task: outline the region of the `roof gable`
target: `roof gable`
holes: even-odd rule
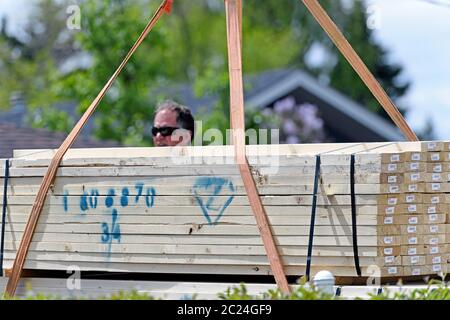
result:
[[[12,124],[0,123],[0,158],[9,158],[13,156],[13,150],[22,149],[54,149],[59,148],[67,136],[65,133],[59,133],[53,132],[43,129],[38,129],[19,127]],[[98,141],[93,139],[79,136],[72,147],[81,148],[116,147],[121,145],[119,143],[111,141]]]

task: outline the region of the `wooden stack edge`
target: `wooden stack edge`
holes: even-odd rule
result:
[[[379,224],[386,226],[401,222],[401,233],[393,229],[391,234],[383,234],[383,253],[385,261],[392,264],[392,270],[393,275],[396,268],[403,268],[403,276],[445,275],[448,271],[448,249],[449,205],[448,207],[450,187],[448,170],[450,166],[449,144],[442,142],[433,142],[429,143],[421,143],[421,151],[382,154],[382,167],[381,182],[386,183],[383,188],[383,195],[379,199]],[[397,257],[401,257],[401,264],[397,264]]]

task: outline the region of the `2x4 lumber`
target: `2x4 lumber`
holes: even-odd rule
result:
[[[73,158],[62,161],[61,167],[74,167],[81,166],[85,167],[118,166],[154,166],[177,165],[225,165],[236,165],[237,163],[235,158],[228,155],[222,155],[218,153],[211,155],[205,155],[204,153],[210,153],[209,146],[204,148],[198,154],[191,156],[172,156],[151,158],[147,158],[143,156],[135,157],[128,156],[123,158],[111,157],[93,158],[87,155],[82,158]],[[255,165],[272,164],[275,160],[277,165],[286,166],[298,164],[306,165],[314,165],[314,156],[310,155],[289,155],[277,154],[276,152],[270,153],[261,152],[252,156],[248,156],[249,164],[253,166]],[[38,167],[46,167],[51,160],[46,158],[40,159],[14,159],[11,160],[13,166],[17,168]],[[323,165],[335,164],[340,165],[349,165],[351,157],[347,154],[337,155],[328,154],[330,155],[323,155]],[[379,162],[380,155],[376,154],[366,154],[355,157],[355,165],[366,164]],[[104,149],[98,149],[101,155]]]
[[[255,225],[250,207],[245,207],[246,213],[241,213],[239,207],[228,207],[225,214],[217,212],[206,212],[198,208],[193,208],[193,211],[178,215],[175,210],[164,212],[159,211],[155,213],[146,208],[142,210],[129,208],[125,211],[115,210],[117,223],[124,224],[167,225],[171,224],[175,227],[181,225],[207,226],[211,228],[215,226],[232,225],[254,227]],[[405,224],[430,225],[447,222],[447,214],[414,215],[400,214],[389,216],[366,213],[357,215],[361,219],[357,226],[379,226],[381,231],[384,226]],[[92,211],[83,211],[79,209],[72,211],[62,209],[58,212],[48,212],[54,208],[48,209],[44,208],[42,216],[46,224],[93,224],[111,220],[113,210],[103,209]],[[269,224],[275,226],[309,226],[308,220],[310,213],[297,214],[295,209],[285,214],[282,209],[273,208],[268,213]],[[351,213],[344,213],[334,209],[328,209],[317,213],[318,219],[318,225],[342,227],[352,226]],[[13,214],[7,214],[5,222],[13,228],[17,224],[26,223],[30,210],[26,211],[18,211]],[[178,207],[181,212],[186,207]]]
[[[167,186],[178,185],[191,186],[203,181],[212,181],[213,177],[205,176],[182,175],[180,176],[101,176],[94,180],[89,177],[60,177],[56,183],[63,184],[78,184],[98,186],[105,185],[127,185],[145,182],[152,185],[159,186]],[[298,173],[294,171],[289,174],[267,175],[259,175],[255,173],[259,186],[266,185],[309,185],[313,184],[314,179],[313,175]],[[378,174],[366,174],[363,173],[355,175],[355,182],[357,185],[362,184],[387,184],[387,178],[383,182],[383,177]],[[321,185],[336,184],[350,184],[350,176],[346,173],[341,174],[332,174],[321,177]],[[18,186],[38,185],[42,178],[38,177],[24,177],[16,178],[12,177],[7,187],[11,189]],[[232,175],[221,175],[221,179],[227,179],[236,184],[243,185],[240,176]]]
[[[112,188],[118,195],[125,187],[128,191],[130,196],[134,196],[138,195],[138,190],[133,191],[137,184],[129,184],[123,183],[119,188],[117,184],[94,186],[90,187],[88,183],[84,184],[65,185],[55,182],[50,191],[51,195],[60,195],[81,196],[86,194],[86,190],[95,190],[100,195],[108,195]],[[366,195],[375,195],[385,193],[399,194],[405,192],[425,192],[425,189],[429,187],[431,193],[432,187],[425,184],[418,184],[413,187],[397,185],[369,184],[357,184],[355,187],[355,193]],[[314,185],[261,185],[257,187],[260,195],[312,195]],[[207,195],[210,191],[200,188],[196,189],[193,185],[184,185],[173,186],[150,184],[144,184],[154,188],[156,196],[165,195],[171,196],[184,195],[192,195],[194,190],[200,195]],[[324,196],[343,195],[350,195],[350,185],[344,184],[330,184],[326,185],[319,185],[319,194]],[[34,195],[39,190],[39,186],[35,185],[11,187],[7,194],[11,195]],[[240,182],[233,181],[233,189],[225,188],[221,190],[221,195],[247,195],[245,187]],[[440,193],[450,188],[446,183],[437,190],[432,192]],[[3,190],[0,194],[2,196]]]
[[[82,271],[116,272],[176,273],[175,274],[185,273],[190,274],[220,274],[253,275],[273,275],[269,266],[264,265],[242,266],[232,266],[218,265],[213,268],[209,265],[183,265],[181,269],[179,265],[149,264],[139,264],[117,263],[112,262],[107,264],[94,262],[83,262],[78,265],[79,269]],[[67,264],[59,261],[41,261],[27,260],[25,263],[25,269],[52,270],[62,270],[67,271]],[[356,272],[354,267],[346,267],[328,266],[325,268],[335,274],[339,274],[343,277],[356,277]],[[403,268],[399,267],[393,270],[387,267],[380,267],[378,276],[384,277],[389,276],[403,276]],[[304,274],[305,270],[304,266],[285,266],[286,275],[300,276]],[[373,276],[375,271],[370,267],[366,268],[362,266],[362,276]],[[311,267],[311,275],[323,270],[324,266],[315,267],[313,263]]]
[[[146,244],[191,244],[196,245],[200,244],[221,245],[263,245],[261,238],[255,235],[209,235],[205,236],[195,234],[186,236],[186,234],[178,235],[171,235],[165,234],[161,235],[145,234],[128,234],[123,242],[133,244],[139,243]],[[48,233],[36,232],[35,236],[33,241],[52,242],[62,242],[66,243],[75,242],[80,242],[99,243],[102,233],[88,233],[84,232],[78,233]],[[351,236],[327,236],[318,238],[314,246],[352,246],[352,241]],[[307,245],[308,241],[308,236],[288,235],[281,235],[276,237],[276,243],[281,246],[288,245]],[[359,245],[364,246],[376,246],[383,243],[383,240],[376,236],[362,237],[359,240]],[[21,232],[6,232],[5,237],[5,241],[15,241],[20,240]],[[400,238],[396,237],[399,243]]]
[[[421,143],[415,142],[373,142],[369,143],[334,143],[274,145],[246,145],[246,154],[250,157],[256,155],[287,155],[312,156],[320,154],[326,159],[331,155],[346,155],[356,153],[356,160],[360,155],[373,154],[407,152],[421,152],[422,148]],[[235,157],[235,150],[233,146],[182,146],[184,147],[166,148],[135,148],[131,147],[111,148],[103,148],[100,152],[92,153],[92,149],[87,148],[71,148],[65,155],[63,161],[74,159],[82,160],[84,158],[152,158],[180,156],[194,157],[200,155],[204,156],[227,155],[231,157]],[[24,149],[22,150],[14,150],[14,158],[18,160],[52,159],[58,149]]]
[[[199,215],[204,214],[197,202],[192,206],[180,206],[176,205],[166,206],[159,206],[159,201],[156,206],[150,208],[140,203],[136,204],[135,201],[131,201],[125,208],[118,204],[120,208],[118,211],[120,216],[131,215],[135,217],[146,216],[142,221],[151,221],[152,216],[168,216],[190,218],[194,218]],[[51,205],[45,204],[43,208],[43,215],[60,215],[64,218],[72,219],[68,214],[80,217],[103,215],[112,211],[100,205],[94,210],[89,204],[85,207],[80,205],[80,197],[69,197],[55,205]],[[403,209],[396,206],[356,206],[356,212],[358,215],[411,214],[422,214],[426,213],[431,214],[446,213],[448,210],[448,205],[440,205],[441,209],[435,209],[432,213],[431,208],[437,208],[434,205],[425,210],[419,205],[410,205]],[[278,206],[266,205],[267,213],[275,219],[282,216],[291,221],[295,221],[295,217],[300,216],[310,216],[311,212],[310,206]],[[341,216],[346,219],[352,212],[351,206],[345,206],[321,205],[317,207],[317,214],[330,216],[334,214],[336,218]],[[252,215],[251,207],[235,204],[231,203],[225,210],[225,218],[229,216],[248,216]],[[9,205],[7,208],[7,214],[13,218],[19,215],[28,215],[31,210],[31,206],[17,205]],[[94,200],[103,205],[108,197],[104,196]],[[213,208],[218,209],[225,201],[216,204]],[[411,212],[409,206],[418,208]]]
[[[260,197],[265,206],[310,206],[312,202],[312,195],[265,195]],[[190,195],[188,196],[162,196],[158,197],[158,206],[187,206],[196,205],[197,201],[195,196]],[[382,196],[376,195],[356,195],[355,203],[359,206],[364,206],[369,205],[376,206],[379,204],[388,204],[405,203],[397,194],[395,199],[400,198],[395,203],[389,202],[387,195]],[[351,205],[350,195],[344,195],[328,196],[318,195],[317,200],[318,206],[347,206]],[[17,205],[31,205],[34,201],[34,196],[22,195],[8,195],[7,202],[10,206]],[[45,205],[54,206],[64,204],[64,195],[48,195]],[[249,205],[248,197],[236,195],[230,205]],[[76,197],[67,197],[67,202],[68,206],[76,205],[80,205],[80,199]],[[98,196],[99,203],[104,203],[106,196]],[[228,197],[219,195],[216,197],[219,201]],[[413,202],[415,203],[424,203],[421,196],[419,200]],[[0,196],[0,204],[3,204],[3,198]],[[181,211],[179,214],[183,214]]]
[[[112,167],[62,167],[57,170],[57,177],[93,177],[100,176],[104,177],[117,176],[183,176],[191,175],[193,176],[212,175],[239,175],[238,168],[234,165],[216,165],[200,166],[196,165],[188,166],[172,165],[174,166],[165,165],[167,166],[144,166]],[[314,174],[314,166],[279,166],[275,163],[272,167],[270,163],[266,165],[256,165],[253,169],[257,170],[262,174],[276,172],[274,173],[287,174],[293,173],[310,175]],[[45,173],[45,168],[34,167],[26,168],[19,168],[11,167],[10,177],[42,177]],[[322,174],[349,173],[349,165],[322,165],[321,170]],[[381,164],[368,164],[355,167],[358,173],[382,173]]]
[[[198,245],[173,245],[167,244],[163,245],[159,244],[128,244],[118,243],[111,246],[111,253],[128,253],[155,254],[202,254],[225,255],[264,255],[265,251],[263,245],[255,246],[209,245],[210,244]],[[68,252],[66,251],[105,253],[105,245],[97,243],[73,243],[67,244],[59,242],[32,242],[30,246],[30,251],[41,252],[49,251],[52,252]],[[351,247],[339,246],[330,247],[322,246],[313,251],[313,256],[346,257],[353,257],[353,251]],[[307,246],[279,246],[281,255],[300,256],[305,256],[307,252]],[[377,257],[378,247],[359,247],[361,257]],[[7,241],[5,244],[5,249],[11,251],[15,251],[19,245],[19,241]],[[396,255],[401,254],[399,249]],[[423,254],[426,252],[416,253],[417,254]]]
[[[270,265],[265,254],[257,256],[255,255],[217,255],[209,254],[173,255],[169,256],[164,254],[145,254],[135,253],[131,254],[121,253],[115,253],[107,258],[108,263],[127,263],[131,264],[138,263],[163,264],[169,265],[170,264],[178,265],[182,264],[197,265],[246,265]],[[105,253],[54,252],[36,252],[30,251],[28,254],[28,259],[38,261],[63,261],[75,263],[78,262],[99,262],[97,263],[105,262]],[[353,257],[325,257],[317,256],[314,260],[316,265],[344,267],[352,265],[353,261]],[[283,256],[283,260],[286,266],[306,266],[306,256]],[[380,257],[360,257],[361,266],[379,265],[383,266],[385,259]],[[13,252],[5,251],[5,260],[14,260],[17,253]],[[401,265],[403,259],[399,256],[394,258],[392,265]]]

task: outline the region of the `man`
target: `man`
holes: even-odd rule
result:
[[[158,147],[171,146],[185,146],[190,145],[194,138],[194,119],[190,110],[185,106],[179,104],[171,100],[166,100],[158,106],[155,113],[154,124],[152,128],[152,133],[154,145]]]

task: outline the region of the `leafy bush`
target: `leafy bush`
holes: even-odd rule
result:
[[[258,296],[251,296],[248,292],[246,287],[244,283],[241,283],[239,287],[233,287],[229,288],[223,293],[218,294],[218,298],[224,300],[326,300],[339,299],[331,295],[327,294],[320,291],[313,287],[310,287],[305,285],[301,285],[295,290],[288,295],[281,292],[280,289],[271,289],[265,292]]]
[[[444,281],[431,280],[426,288],[420,288],[409,290],[407,290],[404,288],[397,292],[392,292],[388,287],[384,288],[383,292],[378,295],[373,294],[369,294],[371,300],[450,300],[450,289]]]
[[[224,292],[218,294],[216,297],[222,300],[342,300],[346,297],[338,297],[323,292],[311,285],[305,284],[300,284],[294,291],[287,295],[283,293],[278,289],[272,289],[257,295],[251,295],[248,291],[246,284],[242,283],[238,286],[234,286],[230,287]],[[445,282],[433,280],[429,282],[427,287],[423,288],[411,289],[402,286],[400,290],[393,291],[388,287],[384,287],[382,293],[378,294],[373,293],[368,295],[370,300],[450,300],[450,289]],[[98,300],[160,300],[147,293],[141,293],[136,290],[130,291],[122,291],[113,294],[95,298]],[[40,293],[33,293],[31,288],[27,288],[28,294],[23,297],[2,297],[1,300],[63,300],[68,299],[85,300],[90,298],[81,296],[65,298],[56,295]],[[182,298],[184,300],[197,300],[197,295],[187,295]],[[355,298],[360,301],[363,298]]]

